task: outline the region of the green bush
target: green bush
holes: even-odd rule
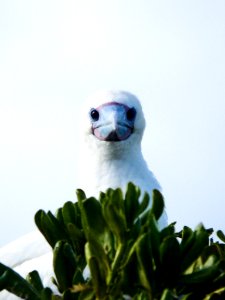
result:
[[[210,237],[212,230],[205,229],[203,225],[199,225],[195,230],[185,226],[181,232],[175,232],[175,222],[160,231],[157,225],[157,221],[163,212],[164,204],[163,198],[159,191],[154,190],[152,196],[152,207],[148,209],[149,199],[148,193],[144,195],[140,202],[140,189],[130,183],[124,198],[121,189],[114,190],[110,189],[100,195],[100,199],[87,198],[82,190],[77,191],[78,203],[67,202],[54,216],[51,212],[38,211],[35,216],[35,222],[39,229],[53,249],[53,263],[55,276],[53,280],[57,286],[62,296],[54,295],[50,288],[44,288],[38,273],[34,271],[28,274],[26,280],[5,265],[0,264],[0,290],[6,289],[24,299],[38,300],[61,299],[67,300],[116,299],[157,300],[178,299],[225,299],[225,236],[221,231],[217,232],[221,242],[214,242]],[[83,274],[87,264],[89,269],[89,276],[85,278]]]

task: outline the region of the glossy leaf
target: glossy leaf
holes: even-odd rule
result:
[[[44,287],[39,274],[37,271],[33,271],[29,273],[26,278],[27,280],[36,290],[41,291],[45,288]]]
[[[217,236],[221,239],[221,241],[225,243],[225,235],[222,230],[218,230],[217,232]]]
[[[184,271],[197,259],[202,252],[204,248],[208,246],[209,245],[209,241],[208,234],[204,227],[201,225],[199,225],[195,232],[189,236],[186,243],[185,250],[181,251],[182,259],[181,269]]]
[[[108,274],[107,273],[108,265],[105,270],[104,266],[105,262],[106,261],[101,261],[99,255],[103,252],[101,251],[100,250],[101,253],[95,253],[96,249],[93,249],[90,243],[85,244],[85,253],[89,268],[92,276],[93,288],[98,299],[101,295],[105,293],[106,287],[106,278]]]
[[[151,252],[151,245],[150,240],[149,233],[146,233],[141,236],[136,244],[137,265],[137,267],[139,275],[141,285],[147,290],[151,293],[151,285],[150,283],[153,279],[153,274],[154,270]]]
[[[30,284],[23,278],[17,273],[8,267],[0,263],[0,292],[4,289],[6,289],[10,292],[24,299],[31,299],[38,300],[40,296],[39,292]]]
[[[162,194],[157,190],[153,190],[152,195],[152,206],[151,210],[157,221],[159,219],[163,212],[164,208],[164,202]]]
[[[127,228],[124,205],[123,200],[122,191],[119,189],[114,190],[109,189],[106,196],[105,200],[102,204],[102,208],[103,214],[105,221],[110,229],[115,235],[117,237],[118,241],[122,243],[125,239]]]
[[[62,291],[72,287],[73,277],[77,266],[76,265],[76,260],[72,247],[68,243],[63,241],[58,241],[54,249],[53,256],[53,264],[54,270],[58,284],[59,290]]]
[[[50,212],[46,213],[42,210],[40,210],[36,213],[35,218],[35,222],[37,226],[48,242],[51,246],[53,249],[58,240],[59,240],[67,238],[67,235],[64,229],[61,225],[60,223],[54,215]]]
[[[165,289],[163,292],[161,297],[160,300],[174,300],[175,298],[172,293],[169,289]]]
[[[132,183],[128,183],[127,190],[125,196],[124,203],[125,213],[127,220],[128,227],[130,227],[133,223],[136,218],[137,218],[139,210],[139,198],[141,193],[139,188],[137,187]]]

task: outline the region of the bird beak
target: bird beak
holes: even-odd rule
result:
[[[99,140],[104,141],[114,142],[121,141],[128,139],[133,132],[134,126],[134,120],[127,120],[127,112],[130,108],[128,106],[118,103],[111,102],[113,103],[107,103],[97,108],[99,115],[99,121],[93,122],[92,127],[92,132]]]

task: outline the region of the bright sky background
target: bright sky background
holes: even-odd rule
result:
[[[178,221],[178,229],[184,225],[194,227],[201,221],[208,227],[225,230],[225,0],[219,0],[137,0],[70,0],[65,1],[1,0],[0,5],[0,213],[0,246],[35,228],[33,217],[36,211],[41,208],[54,211],[66,201],[75,199],[76,179],[79,175],[77,168],[77,134],[79,130],[79,107],[90,93],[101,88],[113,88],[124,89],[136,94],[143,103],[147,124],[143,145],[144,156],[163,187],[170,222]]]

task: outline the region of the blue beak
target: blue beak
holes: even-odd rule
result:
[[[115,102],[111,102],[103,105],[94,110],[96,114],[94,120],[92,118],[92,132],[99,140],[104,141],[108,141],[115,142],[122,141],[128,139],[133,132],[134,127],[134,123],[136,112],[133,107],[132,109],[125,105]],[[130,113],[131,109],[135,112],[132,114]]]

